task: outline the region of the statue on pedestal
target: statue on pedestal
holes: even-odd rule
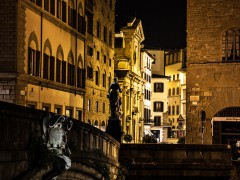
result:
[[[122,91],[118,83],[118,80],[115,76],[114,81],[111,85],[110,85],[108,97],[110,101],[111,116],[110,117],[108,121],[108,125],[106,131],[109,134],[119,142],[121,142],[122,131],[121,128],[120,114],[121,98],[120,99],[119,93],[122,92]]]
[[[116,119],[119,114],[121,103],[121,99],[119,95],[122,91],[118,83],[118,80],[115,76],[114,81],[110,86],[109,91],[108,90],[109,94],[108,97],[110,101],[111,117]]]

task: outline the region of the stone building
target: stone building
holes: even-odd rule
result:
[[[151,85],[152,71],[152,63],[155,59],[153,55],[148,52],[147,50],[143,49],[141,49],[141,59],[142,77],[145,81],[146,82],[144,86],[144,98],[143,102],[144,106],[144,135],[148,134],[152,134],[150,130],[151,130],[151,126],[153,123],[153,121],[151,119],[151,103],[152,89]]]
[[[126,134],[131,135],[135,143],[141,142],[143,134],[143,109],[144,91],[144,87],[145,81],[142,77],[141,59],[140,56],[141,44],[144,39],[144,35],[141,20],[134,18],[129,22],[128,22],[126,27],[121,28],[121,32],[116,34],[115,35],[115,76],[119,78],[119,83],[122,89],[122,110],[123,114],[122,119],[122,124],[123,132],[126,136]]]
[[[109,100],[107,97],[109,87],[113,80],[114,74],[114,36],[115,28],[114,30],[115,22],[115,0],[88,0],[86,4],[86,12],[85,12],[87,21],[86,44],[86,87],[85,104],[84,108],[85,112],[85,119],[88,123],[105,130],[107,121],[109,117],[110,111],[109,104]]]
[[[149,54],[150,53],[155,57],[153,62],[152,63],[152,71],[151,84],[152,88],[151,99],[151,118],[152,122],[151,127],[151,131],[157,138],[158,142],[167,142],[167,138],[170,137],[171,127],[168,121],[168,105],[167,107],[168,99],[168,87],[169,77],[165,76],[164,56],[165,52],[164,50],[160,49],[148,49]]]
[[[84,50],[85,44],[85,4],[83,0],[71,1],[57,0],[3,0],[1,3],[1,9],[0,36],[1,40],[0,49],[0,100],[40,109],[70,116],[81,120],[83,112],[84,86],[84,78],[85,66],[84,62],[85,56]]]
[[[187,0],[187,58],[188,62],[187,69],[187,134],[186,143],[225,143],[232,144],[232,141],[236,141],[240,139],[239,127],[240,107],[240,81],[239,77],[240,67],[239,63],[240,59],[240,0],[227,0],[229,1],[215,0],[202,1],[196,0]]]
[[[185,71],[186,65],[185,50],[183,49],[179,49],[181,50],[170,50],[165,52],[165,74],[170,77],[168,84],[168,120],[172,125],[172,138],[176,138],[176,142],[180,137],[185,137],[186,123],[186,90],[186,75]]]

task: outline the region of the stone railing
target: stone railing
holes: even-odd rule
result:
[[[182,177],[192,179],[196,178],[205,179],[218,177],[228,179],[231,175],[232,164],[231,157],[231,149],[228,149],[226,145],[204,145],[182,144],[122,144],[120,150],[119,157],[119,161],[121,165],[126,171],[126,178],[128,179],[147,178],[145,179],[152,178],[179,179]]]
[[[32,109],[3,102],[0,102],[0,178],[5,180],[17,177],[17,179],[38,179],[45,171],[31,166],[31,154],[32,148],[32,144],[36,144],[36,139],[41,139],[42,132],[42,128],[41,126],[43,117],[48,114],[46,112]],[[71,176],[84,178],[93,177],[103,178],[105,176],[111,176],[111,180],[116,177],[118,166],[118,159],[119,143],[110,136],[109,135],[94,127],[76,120],[74,120],[73,126],[68,136],[69,140],[68,141],[72,153],[71,157],[72,161],[72,168],[63,175],[64,178]],[[40,156],[43,154],[36,154]],[[37,152],[39,150],[35,148]]]

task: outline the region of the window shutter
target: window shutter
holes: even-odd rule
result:
[[[32,62],[33,64],[32,59],[32,50],[29,46],[28,51],[28,74],[32,74]]]
[[[66,61],[62,61],[62,83],[65,84],[66,84]]]
[[[44,55],[43,69],[43,77],[44,79],[48,79],[48,66],[49,62],[48,64],[49,60],[49,56],[45,54]]]
[[[64,1],[62,1],[62,21],[65,22],[66,22],[66,2]]]
[[[52,15],[55,15],[55,0],[51,0],[50,3],[50,11]]]
[[[40,76],[40,51],[36,51],[36,71],[35,75],[38,76]]]
[[[51,56],[50,59],[50,80],[54,80],[54,74],[55,70],[54,72],[55,64],[55,57]]]

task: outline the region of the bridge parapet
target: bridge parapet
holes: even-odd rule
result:
[[[231,157],[231,150],[224,145],[205,145],[183,144],[123,144],[120,149],[119,158],[120,164],[124,167],[127,172],[126,179],[140,179],[163,178],[178,179],[181,177],[192,179],[194,178],[207,179],[218,177],[220,178],[229,179],[231,175],[232,164]]]
[[[41,170],[33,165],[32,164],[32,153],[36,153],[34,155],[38,160],[42,157],[41,150],[38,149],[39,143],[37,147],[33,147],[38,152],[32,152],[32,143],[36,145],[37,139],[41,139],[42,131],[41,126],[43,117],[48,114],[46,112],[32,109],[16,105],[3,102],[0,102],[0,179],[4,179],[4,180],[16,178],[29,179],[38,179],[49,170]],[[76,120],[74,120],[73,126],[68,136],[68,143],[72,152],[71,158],[72,160],[72,168],[61,176],[63,178],[74,177],[74,179],[86,179],[90,178],[100,179],[108,176],[112,179],[116,178],[118,166],[118,154],[120,146],[118,142],[109,135],[90,125]]]

